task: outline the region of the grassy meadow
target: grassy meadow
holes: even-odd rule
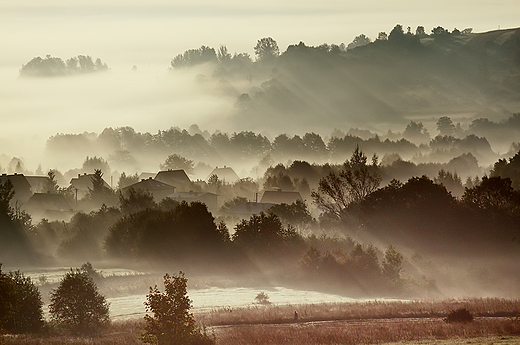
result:
[[[197,321],[211,335],[215,336],[218,345],[265,344],[279,345],[336,344],[436,344],[443,345],[466,344],[520,344],[520,300],[492,299],[470,299],[466,300],[423,301],[372,301],[368,302],[303,305],[258,305],[246,308],[224,308],[205,313],[195,314]],[[63,336],[0,336],[0,345],[28,344],[43,344],[56,345],[67,344],[112,345],[127,344],[140,344],[139,334],[144,322],[141,319],[115,322],[99,336],[94,338],[79,338]],[[475,321],[468,323],[447,323],[443,320],[449,312],[460,308],[467,308],[475,317]],[[295,310],[299,317],[295,320]]]

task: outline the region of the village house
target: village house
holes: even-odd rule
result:
[[[32,219],[38,221],[44,218],[50,221],[70,221],[75,212],[62,194],[42,193],[34,193],[24,206],[25,211],[31,215]]]
[[[219,180],[232,184],[240,180],[240,178],[239,177],[231,167],[230,167],[225,166],[221,168],[217,167],[210,173],[206,179],[206,181],[209,181],[210,177],[214,175],[216,175],[217,176]]]
[[[177,170],[172,170],[160,171],[156,174],[155,179],[156,180],[175,187],[177,191],[187,192],[191,190],[191,181],[185,171],[181,169]]]
[[[294,203],[298,200],[303,201],[303,200],[299,192],[295,191],[283,191],[279,188],[274,188],[265,190],[259,203],[283,204],[287,204],[289,205]]]
[[[124,194],[128,193],[130,189],[149,192],[153,197],[156,202],[160,202],[161,200],[175,192],[176,187],[154,179],[148,178],[149,179],[144,179],[136,183],[126,187],[122,189],[122,193]]]
[[[75,196],[78,200],[84,198],[89,192],[89,190],[93,188],[92,178],[94,177],[94,174],[90,174],[84,173],[83,175],[79,174],[77,178],[72,178],[70,182],[71,187],[74,191]],[[103,179],[104,187],[111,188],[109,184]]]

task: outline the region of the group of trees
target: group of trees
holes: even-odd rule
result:
[[[81,335],[91,335],[100,333],[109,321],[109,308],[105,297],[99,293],[98,288],[88,270],[91,265],[87,263],[79,269],[72,270],[63,277],[57,288],[51,291],[49,309],[51,316],[51,322],[47,324],[46,332],[54,328],[66,334]],[[41,293],[32,280],[19,271],[3,273],[0,266],[0,333],[18,334],[43,332],[45,325],[43,314],[43,305]]]
[[[110,323],[109,305],[104,295],[100,293],[92,275],[96,273],[88,261],[79,269],[72,269],[64,275],[57,287],[51,291],[49,309],[51,319],[46,323],[43,316],[43,304],[40,291],[33,282],[20,271],[3,273],[0,263],[0,334],[63,334],[91,337],[102,333]],[[144,319],[145,323],[140,339],[146,344],[169,345],[215,345],[215,338],[209,336],[198,327],[193,316],[190,312],[192,305],[187,295],[187,280],[182,272],[172,276],[167,273],[164,277],[164,292],[160,291],[157,286],[151,287],[145,303],[146,311],[152,315],[147,314]]]
[[[395,292],[400,290],[404,285],[400,275],[402,269],[403,255],[396,251],[393,246],[389,246],[384,253],[380,253],[374,246],[357,244],[349,252],[337,248],[333,251],[321,251],[314,246],[306,251],[301,260],[301,265],[305,280],[312,286],[326,285],[329,290],[340,291],[346,288],[352,295],[373,294],[390,291]],[[382,261],[378,257],[382,255]]]
[[[191,67],[205,63],[220,63],[226,65],[239,61],[243,63],[244,60],[251,64],[253,62],[250,56],[244,53],[231,55],[225,45],[220,46],[218,50],[207,46],[202,45],[200,48],[187,50],[183,53],[176,56],[171,60],[171,68],[182,68]],[[276,41],[271,37],[265,37],[258,40],[254,48],[255,55],[258,62],[267,62],[272,61],[280,56],[280,49]],[[423,26],[418,26],[414,35],[408,26],[406,34],[402,25],[397,24],[388,35],[384,32],[378,33],[377,41],[398,41],[403,37],[414,37],[423,38],[428,36]],[[364,34],[360,34],[354,38],[352,42],[345,46],[345,44],[328,46],[326,43],[318,47],[325,51],[337,53],[363,46],[372,43],[371,39]],[[437,37],[444,35],[466,35],[472,33],[472,28],[467,28],[461,31],[455,28],[451,33],[447,30],[439,26],[431,30],[431,37]]]
[[[111,176],[111,170],[133,172],[141,166],[155,165],[155,169],[185,169],[188,173],[212,169],[208,167],[228,162],[252,163],[260,161],[262,168],[267,167],[274,162],[284,162],[288,160],[306,160],[319,163],[327,161],[343,161],[358,145],[369,155],[376,153],[382,157],[387,154],[396,154],[405,159],[413,158],[419,163],[442,160],[469,153],[475,156],[478,160],[487,162],[498,158],[491,148],[491,143],[486,139],[489,135],[493,138],[493,143],[503,145],[503,139],[497,142],[496,128],[506,128],[509,137],[520,132],[520,128],[515,120],[517,113],[502,124],[483,119],[475,120],[466,131],[446,116],[439,118],[437,125],[438,135],[433,137],[422,122],[411,121],[401,133],[388,132],[384,135],[353,129],[345,133],[335,129],[328,140],[317,133],[309,132],[302,136],[282,134],[270,139],[264,135],[250,131],[237,132],[230,134],[221,132],[209,133],[194,128],[189,131],[178,128],[173,128],[153,134],[136,132],[128,127],[106,129],[99,135],[85,133],[76,135],[58,134],[48,140],[46,154],[50,157],[64,157],[81,154],[83,149],[86,156],[90,156],[81,169],[72,170],[66,175],[71,176],[78,173],[100,169],[107,176]],[[67,147],[81,147],[80,152],[67,152]],[[95,156],[91,158],[92,151],[109,158],[107,160]]]
[[[80,55],[68,59],[64,62],[60,57],[53,57],[47,54],[45,58],[37,57],[34,58],[20,68],[20,76],[25,77],[51,77],[98,72],[108,70],[108,66],[98,58],[94,61],[91,56]]]

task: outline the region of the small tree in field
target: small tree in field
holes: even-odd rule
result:
[[[160,345],[210,345],[215,343],[214,340],[203,334],[197,329],[193,315],[188,311],[192,306],[191,301],[187,295],[187,279],[182,271],[178,273],[180,274],[171,276],[167,273],[164,277],[165,292],[160,292],[156,284],[155,288],[150,287],[150,291],[146,298],[145,306],[147,312],[152,312],[154,316],[145,315],[145,326],[141,339],[144,343]]]
[[[109,323],[109,306],[105,297],[98,292],[98,289],[93,279],[86,270],[72,270],[64,275],[64,277],[57,288],[51,292],[51,302],[49,306],[50,311],[53,321],[59,326],[74,334],[89,335],[99,333],[100,330]]]

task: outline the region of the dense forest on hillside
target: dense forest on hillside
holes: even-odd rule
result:
[[[408,118],[418,118],[432,116],[455,115],[464,117],[468,115],[505,115],[511,107],[518,107],[517,95],[520,90],[520,31],[515,29],[473,34],[470,29],[450,31],[441,27],[433,28],[428,35],[423,27],[418,27],[415,33],[397,24],[388,35],[382,31],[374,42],[364,35],[357,36],[350,45],[325,44],[318,46],[308,46],[302,42],[288,46],[282,53],[273,37],[260,39],[255,47],[255,61],[247,54],[230,54],[224,45],[217,49],[205,46],[177,55],[172,61],[172,69],[196,68],[202,65],[207,66],[196,78],[201,83],[216,79],[222,92],[236,93],[236,113],[233,120],[237,125],[259,130],[274,129],[280,122],[285,127],[297,122],[298,128],[326,130],[332,127],[403,123]]]

